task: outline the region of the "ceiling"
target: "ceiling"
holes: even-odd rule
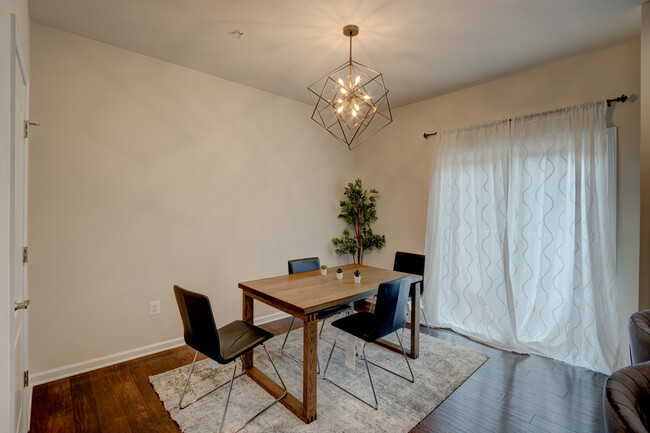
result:
[[[383,73],[392,107],[397,107],[544,64],[638,39],[640,34],[641,6],[644,0],[320,0],[28,0],[32,21],[290,98],[311,103],[306,87],[348,60],[349,41],[341,32],[345,24],[357,24],[361,32],[353,41],[353,59]],[[232,34],[236,29],[245,33],[242,37]]]

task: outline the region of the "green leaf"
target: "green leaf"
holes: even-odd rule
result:
[[[363,190],[362,180],[359,178],[353,182],[349,182],[344,191],[344,195],[347,199],[339,202],[341,210],[337,217],[344,220],[352,228],[355,234],[351,234],[350,230],[344,229],[342,238],[333,238],[332,242],[335,247],[335,252],[339,255],[351,254],[353,257],[357,254],[360,262],[362,261],[364,252],[374,249],[380,249],[385,245],[386,240],[384,235],[376,235],[372,231],[369,225],[377,220],[376,202],[377,202],[376,196],[380,193],[375,189]]]

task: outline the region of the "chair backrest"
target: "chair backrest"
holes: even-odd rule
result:
[[[184,329],[184,337],[186,344],[198,351],[211,358],[219,361],[223,360],[220,351],[219,338],[217,328],[214,319],[209,298],[207,296],[187,290],[175,285],[174,292],[181,316]]]
[[[395,254],[393,270],[395,271],[413,274],[423,276],[425,268],[425,255],[397,251]],[[423,293],[424,281],[422,281],[420,285],[420,293]]]
[[[646,432],[650,430],[650,362],[625,367],[613,373],[606,381],[604,388],[603,405],[605,428],[606,433],[615,433]]]
[[[650,361],[650,310],[646,310],[644,311],[636,312],[630,317],[628,325],[630,344],[630,353],[631,361],[632,365]]]
[[[375,305],[374,314],[376,328],[376,339],[381,338],[403,327],[406,322],[406,305],[412,278],[410,275],[399,279],[383,283],[379,286]]]
[[[320,261],[318,257],[313,257],[309,258],[306,258],[291,260],[288,261],[288,273],[291,274],[306,272],[320,269]]]

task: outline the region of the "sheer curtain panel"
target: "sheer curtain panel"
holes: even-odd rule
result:
[[[515,119],[440,133],[430,193],[426,249],[428,260],[425,279],[429,296],[424,300],[428,312],[437,326],[449,327],[473,338],[507,350],[539,354],[606,373],[614,370],[619,349],[618,312],[615,282],[615,248],[611,231],[607,187],[605,101]]]

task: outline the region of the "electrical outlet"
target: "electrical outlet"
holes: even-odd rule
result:
[[[150,301],[149,308],[149,315],[153,315],[160,314],[160,300],[156,300],[154,301]]]

